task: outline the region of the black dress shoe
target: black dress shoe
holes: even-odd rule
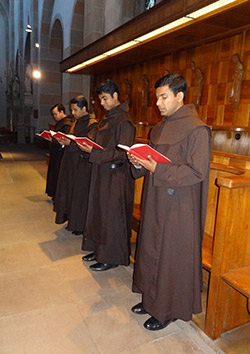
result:
[[[146,314],[148,313],[144,310],[142,303],[143,302],[141,302],[137,304],[132,307],[131,310],[133,312],[136,314],[143,314],[141,315]]]
[[[153,317],[151,317],[144,323],[144,327],[149,330],[155,331],[160,330],[168,326],[170,323],[175,321],[177,319],[172,320],[160,321]]]
[[[106,270],[118,267],[118,265],[114,265],[110,264],[100,263],[99,262],[95,264],[90,266],[89,268],[92,270],[97,271],[106,271]]]
[[[94,261],[95,259],[95,253],[93,252],[89,254],[82,257],[83,262],[84,261],[88,261],[86,262],[90,261]]]
[[[72,234],[77,235],[81,235],[84,233],[81,231],[72,231]]]

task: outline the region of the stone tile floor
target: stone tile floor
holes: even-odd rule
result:
[[[86,264],[82,264],[81,238],[73,235],[65,230],[65,225],[55,225],[51,200],[44,194],[46,173],[45,152],[31,146],[0,146],[0,152],[3,157],[0,161],[0,218],[1,222],[0,247],[0,354],[7,354],[145,354],[220,353],[240,354],[250,353],[250,326],[248,325],[227,333],[215,341],[208,338],[194,322],[177,321],[165,329],[156,333],[145,330],[142,325],[148,316],[137,316],[131,313],[130,308],[140,300],[140,296],[131,292],[131,281],[133,266],[117,268],[100,274],[91,272]]]

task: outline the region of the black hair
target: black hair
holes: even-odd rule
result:
[[[86,111],[88,112],[88,102],[86,98],[82,95],[80,95],[75,97],[70,100],[70,104],[76,104],[81,110],[84,107],[86,107]]]
[[[97,87],[96,92],[99,96],[102,92],[110,94],[113,98],[113,94],[116,92],[118,96],[118,101],[120,98],[120,94],[119,89],[117,83],[112,80],[108,79]]]
[[[185,100],[186,95],[187,91],[187,82],[181,74],[174,73],[172,74],[168,74],[159,79],[155,84],[155,89],[156,89],[163,86],[169,86],[169,88],[174,94],[176,96],[178,92],[183,92],[184,96],[183,100]]]
[[[63,111],[65,115],[65,110],[66,112],[64,105],[60,103],[59,104],[55,104],[50,110],[51,114],[52,112],[52,110],[57,107],[58,112],[59,112]]]

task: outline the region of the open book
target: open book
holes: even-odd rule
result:
[[[56,132],[50,131],[51,135],[55,138],[67,138],[74,141],[79,144],[84,146],[86,144],[95,148],[103,150],[104,148],[98,144],[86,137],[77,137],[73,135],[69,134],[65,134],[61,132]]]
[[[150,146],[146,144],[135,144],[130,147],[120,144],[118,144],[118,147],[141,159],[145,160],[149,160],[148,159],[149,154],[157,163],[168,163],[172,161],[154,149]]]
[[[50,133],[53,138],[60,138],[58,139],[63,138],[67,138],[67,134],[65,134],[59,131],[55,132],[55,131],[50,130]]]
[[[36,135],[50,141],[51,139],[51,135],[49,131],[45,130],[43,132],[39,134],[40,133],[36,133]]]
[[[95,148],[103,150],[104,148],[100,145],[96,143],[90,139],[86,137],[77,137],[73,135],[67,134],[66,137],[74,141],[79,144],[84,146],[86,144]]]
[[[74,141],[79,144],[84,146],[84,144],[90,145],[91,146],[95,148],[103,150],[104,148],[90,139],[86,137],[77,137],[73,135],[69,134],[66,134],[59,131],[57,132],[55,132],[51,130],[49,131],[45,130],[40,134],[36,134],[39,136],[47,140],[50,140],[49,137],[58,138],[66,138]]]

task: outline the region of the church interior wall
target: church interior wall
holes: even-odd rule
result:
[[[19,142],[23,142],[31,137],[23,134],[30,135],[47,128],[47,124],[51,119],[49,109],[52,105],[59,101],[68,106],[69,99],[78,94],[84,94],[88,99],[90,94],[90,76],[78,77],[60,73],[59,62],[63,59],[104,35],[106,33],[143,11],[144,0],[128,1],[119,0],[114,3],[112,0],[94,0],[90,1],[78,0],[67,2],[62,2],[58,0],[26,0],[14,1],[3,0],[0,8],[5,9],[7,22],[0,25],[4,28],[5,38],[9,36],[9,44],[6,40],[8,59],[0,53],[1,64],[3,62],[2,77],[6,77],[7,73],[11,68],[12,86],[15,78],[17,78],[19,87],[19,93],[7,103],[5,94],[7,82],[4,83],[1,107],[6,106],[6,111],[1,119],[1,125],[9,129],[18,130]],[[41,79],[31,78],[33,69],[41,70]],[[55,21],[60,21],[61,29],[58,37],[55,31]],[[25,30],[28,21],[32,28],[32,33],[28,34]],[[118,16],[113,16],[110,6],[115,6]],[[29,39],[30,41],[29,53],[27,53],[27,45]],[[20,58],[17,66],[16,57]],[[39,48],[35,47],[35,43],[39,44]],[[3,23],[3,15],[0,19]],[[11,95],[14,89],[11,87]]]
[[[99,1],[95,1],[88,2],[90,1],[85,1],[84,4],[84,14],[85,12],[84,19],[84,46],[86,46],[94,41],[98,39],[103,35],[104,21],[104,7],[103,0]]]
[[[105,18],[104,25],[104,34],[110,32],[114,29],[118,27],[122,22],[122,1],[120,0],[108,0],[105,2],[104,15],[104,20]],[[113,10],[116,9],[116,11]],[[119,1],[119,6],[118,4]]]
[[[84,15],[84,0],[77,0],[74,7],[71,25],[71,31],[67,32],[70,36],[69,41],[65,40],[64,53],[64,58],[76,52],[82,48],[84,44],[84,22],[85,24]],[[67,51],[67,48],[71,49],[69,50],[71,51]]]
[[[17,52],[21,59],[18,65],[20,78],[25,76],[25,69],[24,55],[27,36],[25,29],[29,17],[32,27],[30,50],[30,60],[34,68],[40,69],[42,75],[40,80],[32,79],[32,97],[27,98],[20,85],[20,100],[13,103],[15,107],[15,122],[22,122],[22,120],[36,132],[47,128],[47,123],[51,120],[49,109],[56,102],[61,101],[68,107],[69,99],[76,95],[83,94],[91,101],[95,98],[94,110],[99,118],[102,114],[98,101],[94,95],[94,88],[107,77],[111,77],[117,81],[121,89],[121,99],[127,99],[129,89],[131,114],[135,123],[142,122],[146,131],[160,119],[155,103],[155,95],[154,84],[157,79],[169,71],[181,72],[187,79],[189,87],[186,103],[192,103],[195,90],[195,84],[193,76],[192,61],[200,69],[204,77],[198,110],[201,119],[211,126],[233,126],[250,127],[250,102],[249,98],[250,78],[249,58],[250,36],[250,29],[223,39],[208,43],[203,43],[193,48],[172,53],[160,58],[120,70],[116,70],[93,77],[60,73],[58,62],[99,38],[136,15],[143,11],[145,2],[141,0],[132,1],[116,0],[76,0],[72,2],[62,2],[58,0],[11,1],[5,0],[0,5],[8,12],[9,30],[1,15],[1,22],[10,37],[6,42],[9,59],[4,57],[0,52],[1,63],[5,63],[1,70],[5,72],[5,77],[10,65],[15,69]],[[239,106],[235,108],[230,101],[230,92],[232,83],[233,69],[232,56],[238,52],[244,68],[244,76],[242,82]],[[22,118],[18,106],[23,100],[27,108],[23,111],[31,113],[29,117]],[[2,125],[9,127],[10,116],[3,114]],[[58,34],[54,23],[60,23]],[[40,43],[40,48],[35,48],[34,42]],[[118,11],[110,11],[115,6]],[[6,106],[6,97],[3,98]]]

